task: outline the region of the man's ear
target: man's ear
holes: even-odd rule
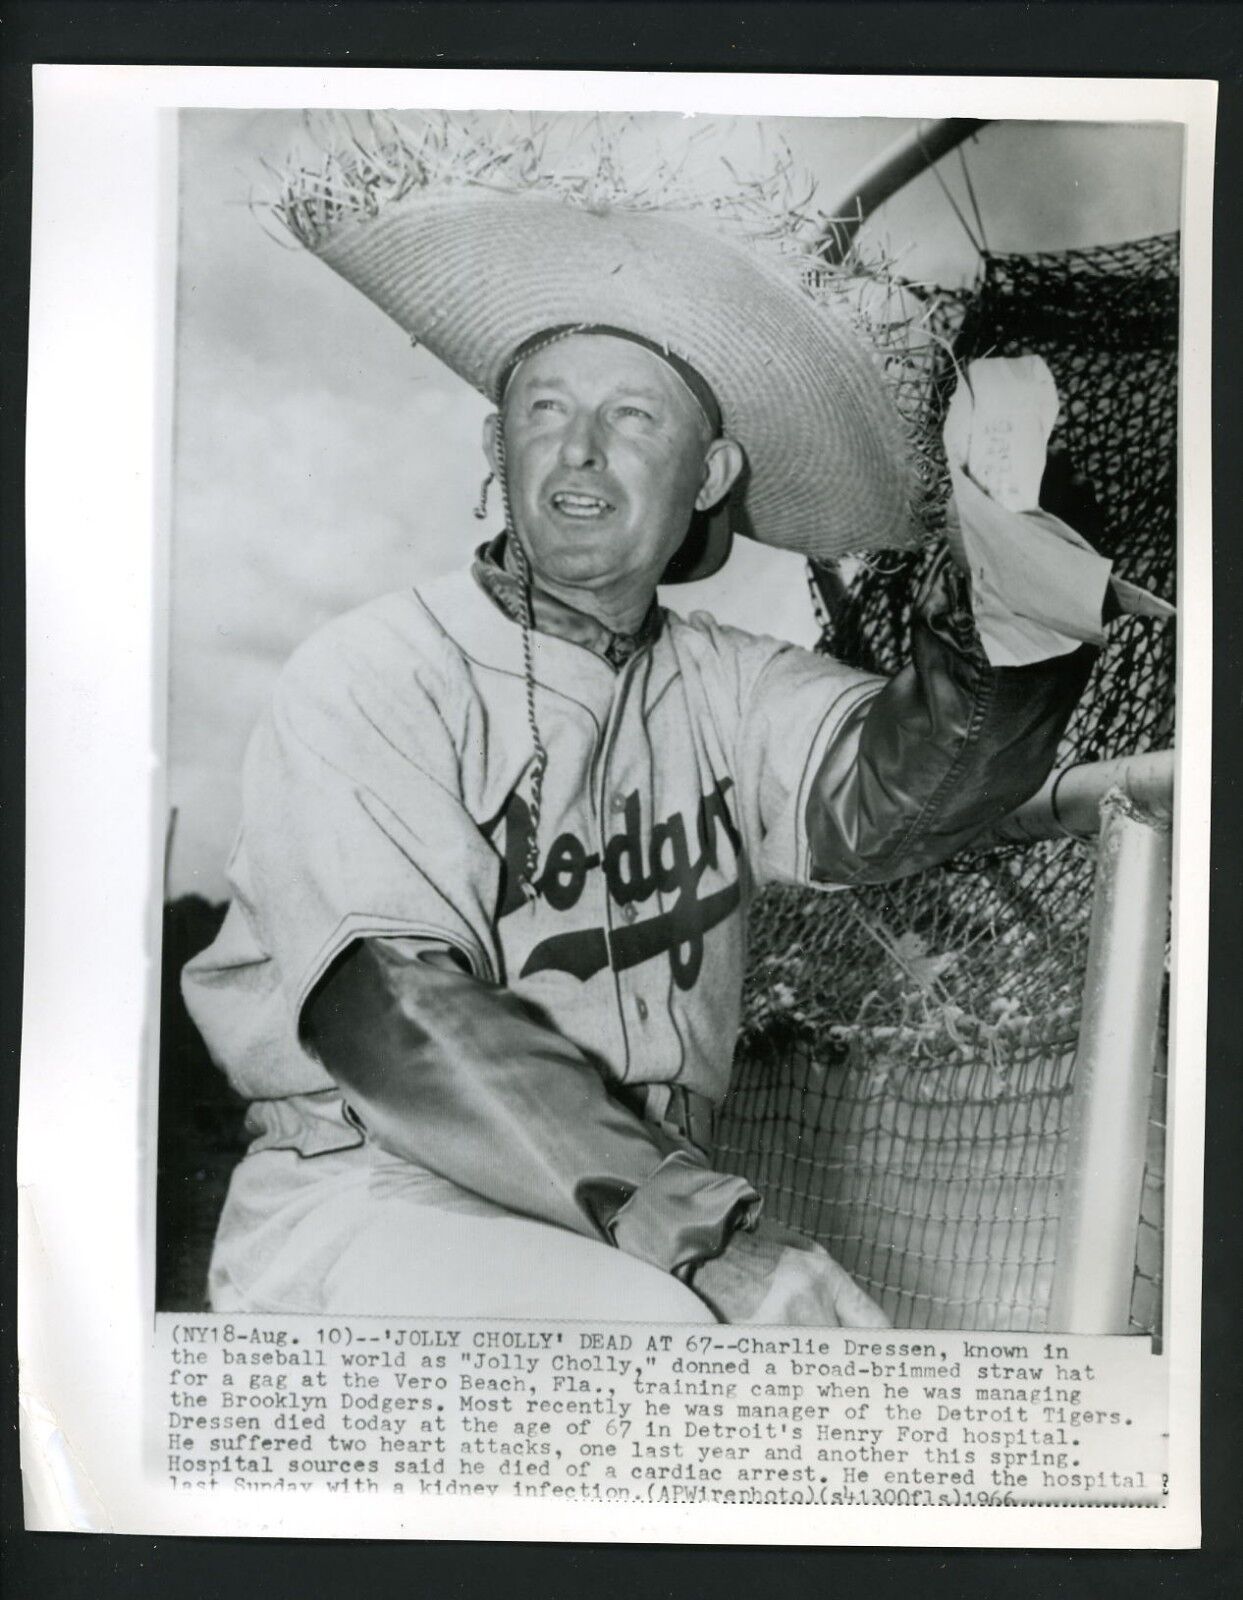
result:
[[[745,462],[744,452],[738,442],[725,434],[712,439],[705,454],[704,474],[701,486],[695,500],[695,510],[707,510],[722,500],[739,477]]]
[[[483,446],[486,458],[493,473],[499,475],[499,457],[498,444],[501,420],[498,412],[492,412],[485,418],[483,430]]]

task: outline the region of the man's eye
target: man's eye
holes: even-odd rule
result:
[[[531,405],[531,411],[536,412],[555,412],[561,410],[561,403],[553,398],[546,397],[534,400]]]
[[[649,423],[654,420],[651,413],[641,407],[632,405],[623,405],[616,408],[616,415],[623,419],[638,419]]]

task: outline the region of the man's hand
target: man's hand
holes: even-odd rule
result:
[[[725,1323],[833,1327],[886,1327],[891,1324],[881,1309],[819,1245],[781,1224],[763,1218],[754,1232],[735,1232],[723,1254],[697,1267],[690,1286]]]

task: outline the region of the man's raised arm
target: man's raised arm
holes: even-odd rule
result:
[[[1090,645],[1021,666],[992,667],[982,648],[971,612],[969,582],[946,552],[934,567],[912,617],[912,660],[859,709],[822,758],[809,788],[805,818],[813,881],[849,885],[889,881],[931,867],[961,849],[1038,789],[1053,766],[1059,741],[1085,685],[1097,653]]]

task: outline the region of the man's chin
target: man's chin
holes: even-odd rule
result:
[[[537,582],[558,589],[580,589],[596,594],[614,589],[632,590],[642,580],[634,562],[637,540],[631,527],[619,525],[610,517],[610,526],[589,524],[569,530],[543,528],[544,537],[523,540],[530,553]],[[659,571],[650,576],[653,592],[659,579]]]
[[[596,541],[587,537],[579,544],[538,553],[535,560],[536,576],[558,584],[594,588],[609,585],[625,576],[625,568],[618,565],[611,541]]]
[[[628,575],[609,562],[584,558],[555,563],[541,572],[537,569],[536,576],[559,588],[576,588],[594,592],[608,588],[626,579]]]

